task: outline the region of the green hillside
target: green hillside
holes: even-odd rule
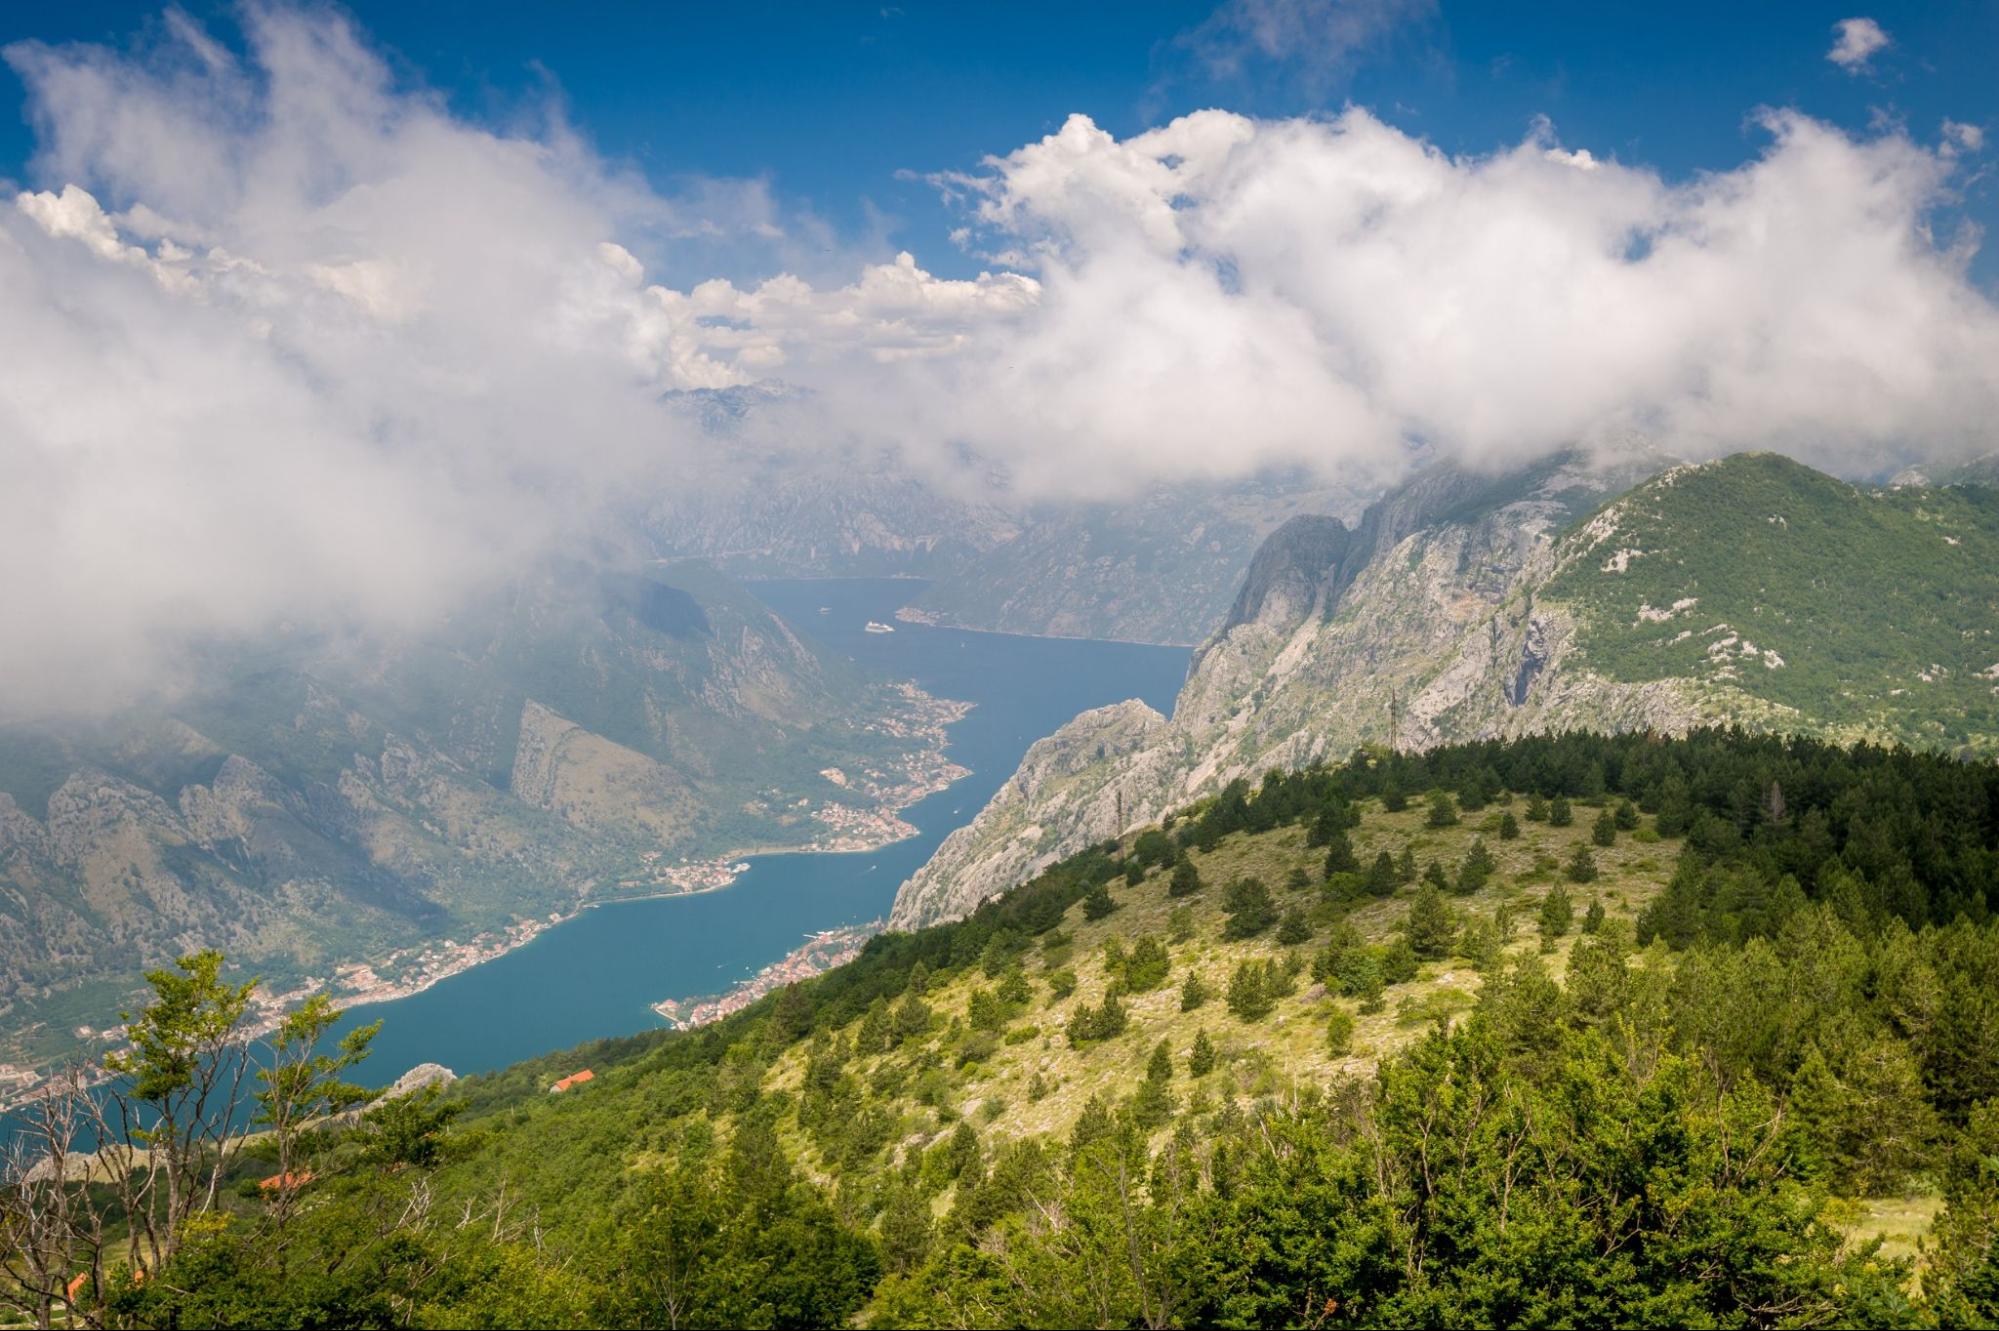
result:
[[[1620,682],[1691,678],[1715,695],[1742,695],[1749,705],[1734,710],[1791,713],[1832,732],[1984,754],[1999,750],[1999,490],[1983,487],[1860,489],[1776,455],[1753,454],[1672,470],[1600,510],[1562,544],[1563,569],[1542,594],[1579,608],[1581,662]]]
[[[705,1029],[602,1043],[373,1109],[360,1125],[298,1147],[314,1176],[288,1205],[258,1186],[271,1160],[239,1159],[217,1216],[194,1219],[159,1276],[133,1287],[123,1247],[103,1266],[102,1299],[117,1324],[517,1326],[1658,1324],[1784,1326],[1964,1324],[1999,1312],[1999,923],[1999,767],[1702,731],[1683,740],[1573,735],[1357,759],[1241,786],[1156,828],[1068,860],[956,924],[875,939],[857,961]],[[551,1095],[553,1083],[587,1067],[594,1078]]]

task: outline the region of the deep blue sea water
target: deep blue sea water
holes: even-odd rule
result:
[[[872,853],[761,855],[728,889],[695,895],[605,904],[549,930],[524,947],[404,999],[352,1009],[343,1026],[382,1019],[384,1025],[358,1081],[383,1085],[419,1062],[439,1062],[462,1075],[486,1071],[596,1038],[629,1034],[663,1025],[649,1006],[663,999],[715,995],[777,960],[817,931],[885,917],[898,887],[952,830],[968,822],[1015,769],[1027,747],[1085,709],[1134,697],[1168,712],[1188,664],[1186,649],[988,634],[896,623],[892,616],[923,584],[905,579],[763,581],[752,588],[797,630],[882,676],[914,680],[932,694],[976,704],[950,731],[949,755],[973,774],[903,813],[920,835]],[[869,619],[896,624],[892,635],[864,632]]]

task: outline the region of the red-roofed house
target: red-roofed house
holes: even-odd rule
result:
[[[566,1091],[575,1086],[594,1080],[594,1072],[587,1068],[558,1080],[551,1088],[551,1093],[558,1093]]]

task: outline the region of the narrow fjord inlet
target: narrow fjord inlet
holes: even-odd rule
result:
[[[754,582],[750,588],[794,627],[884,678],[913,680],[932,695],[974,704],[950,730],[950,757],[972,773],[902,813],[919,834],[871,852],[762,855],[726,889],[602,904],[542,933],[525,946],[452,976],[411,997],[351,1009],[344,1029],[380,1020],[384,1025],[361,1079],[379,1086],[422,1063],[439,1063],[462,1075],[482,1072],[587,1041],[657,1028],[656,1002],[718,996],[798,947],[811,933],[885,919],[900,885],[926,861],[949,832],[969,822],[1016,766],[1029,745],[1084,710],[1133,697],[1169,713],[1189,657],[1184,648],[963,631],[895,621],[895,611],[922,591],[922,583],[904,579],[812,579]],[[869,632],[869,622],[894,626],[894,633]]]

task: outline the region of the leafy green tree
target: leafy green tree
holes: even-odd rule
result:
[[[278,1168],[270,1195],[272,1222],[282,1230],[310,1173],[330,1118],[370,1101],[375,1093],[344,1080],[344,1075],[366,1058],[381,1025],[379,1021],[346,1033],[331,1053],[319,1052],[319,1044],[344,1015],[324,993],[313,995],[281,1020],[270,1040],[268,1062],[258,1069],[257,1111],[252,1121],[268,1129],[268,1142]]]
[[[232,1128],[249,1063],[244,1026],[256,980],[231,985],[221,980],[224,957],[219,951],[207,950],[179,958],[174,968],[147,972],[153,1000],[136,1016],[124,1013],[129,1050],[106,1056],[105,1069],[127,1081],[129,1097],[139,1105],[141,1125],[130,1128],[129,1139],[145,1152],[139,1165],[144,1177],[127,1203],[136,1220],[130,1227],[131,1268],[157,1269],[173,1255],[191,1215],[214,1208],[223,1178],[242,1143]]]
[[[1280,923],[1276,940],[1283,945],[1290,946],[1310,941],[1314,933],[1303,911],[1294,908],[1285,913]]]
[[[1169,941],[1176,944],[1186,943],[1192,939],[1196,931],[1196,925],[1194,913],[1189,907],[1174,907],[1169,913],[1168,927]]]

